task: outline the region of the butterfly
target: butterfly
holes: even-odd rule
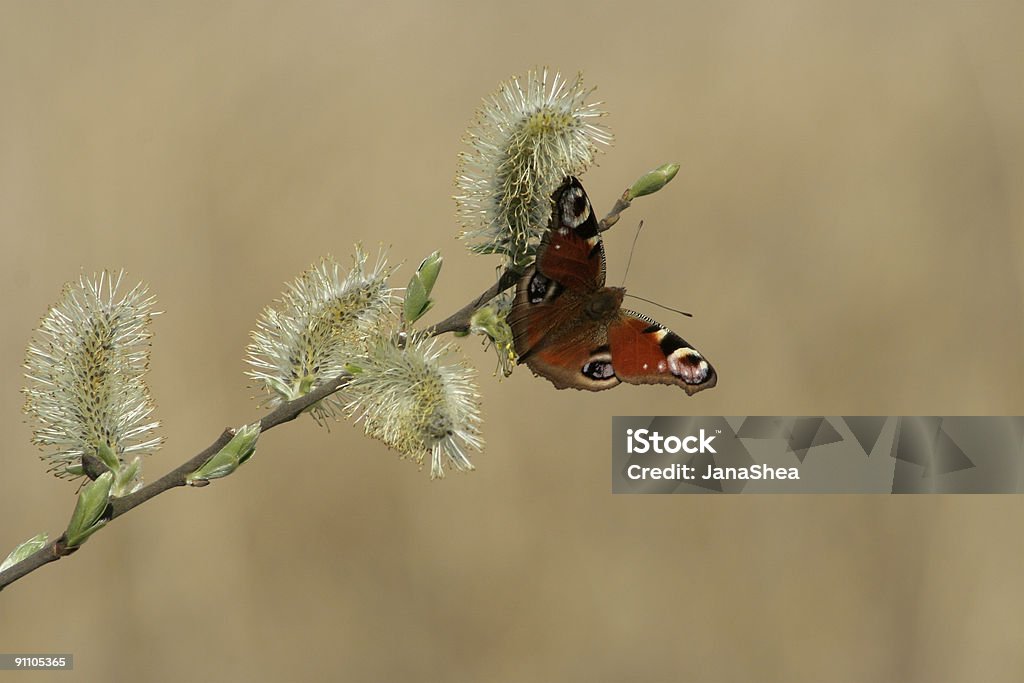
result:
[[[513,306],[508,318],[519,363],[525,363],[535,374],[549,379],[557,389],[573,388],[597,391],[611,388],[624,381],[633,384],[673,384],[682,387],[688,395],[716,386],[717,374],[709,362],[683,338],[646,316],[622,308],[625,288],[605,286],[605,255],[597,220],[587,194],[577,178],[569,176],[552,195],[552,214],[535,261],[518,280]]]

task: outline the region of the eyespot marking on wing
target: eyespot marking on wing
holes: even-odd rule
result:
[[[574,184],[567,187],[560,199],[559,213],[561,218],[559,231],[563,234],[567,233],[569,229],[574,229],[581,225],[590,217],[591,211],[590,204],[581,186]]]
[[[581,373],[587,378],[596,382],[603,382],[611,380],[617,380],[612,364],[610,354],[606,351],[599,351],[591,356],[581,369]]]
[[[562,289],[558,283],[551,279],[546,277],[538,271],[535,270],[527,286],[527,299],[530,304],[537,304],[553,300],[561,293]]]
[[[691,348],[678,348],[667,356],[667,365],[670,372],[687,384],[698,385],[707,381],[710,375],[710,365],[697,351]]]

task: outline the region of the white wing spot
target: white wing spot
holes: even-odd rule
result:
[[[584,210],[581,214],[577,214],[575,208],[576,200],[580,198],[583,194],[581,189],[574,187],[563,195],[561,205],[562,222],[567,225],[573,228],[577,227],[589,218],[591,211],[589,202],[585,203]]]
[[[688,384],[700,384],[707,380],[709,374],[710,366],[697,351],[689,348],[681,348],[676,350],[667,358],[669,367],[673,375],[678,377]]]

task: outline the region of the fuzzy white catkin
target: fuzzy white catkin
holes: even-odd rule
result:
[[[382,333],[381,328],[390,317],[394,300],[393,291],[386,283],[391,272],[382,253],[373,267],[367,268],[367,256],[357,244],[352,269],[344,274],[338,263],[328,256],[292,281],[275,305],[265,309],[251,335],[252,341],[248,347],[248,376],[267,392],[266,404],[272,406],[298,398],[345,371],[346,364],[363,352],[369,340]],[[333,394],[318,403],[309,411],[319,422],[336,415],[345,403],[339,396]]]
[[[409,335],[378,339],[357,362],[360,368],[344,391],[350,400],[345,410],[363,424],[366,434],[383,442],[419,464],[431,456],[431,478],[444,477],[446,465],[462,472],[474,469],[467,452],[483,450],[483,442],[480,436],[480,397],[475,381],[475,371],[460,360],[450,364],[443,362],[452,351],[451,347],[418,332]]]
[[[584,88],[581,74],[571,81],[542,69],[528,72],[525,83],[514,77],[484,101],[465,137],[468,149],[460,154],[456,182],[458,193],[455,197],[463,229],[462,235],[472,250],[479,253],[497,253],[505,255],[510,263],[524,264],[536,246],[548,221],[551,194],[567,175],[579,175],[592,165],[599,145],[611,144],[612,134],[597,121],[606,113],[595,104],[586,101],[592,90]]]
[[[33,441],[45,450],[50,471],[62,478],[78,478],[82,455],[95,455],[100,448],[108,448],[122,465],[128,478],[119,484],[118,496],[142,486],[137,457],[154,452],[162,444],[162,437],[152,435],[160,422],[149,419],[155,408],[144,380],[149,358],[154,299],[142,283],[120,295],[123,273],[103,272],[66,285],[61,296],[43,318],[28,347],[24,366],[26,371],[25,410],[35,424]]]

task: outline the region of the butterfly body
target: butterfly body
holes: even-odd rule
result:
[[[573,388],[595,391],[611,388],[623,381],[636,384],[662,383],[679,385],[689,394],[714,386],[718,377],[709,363],[682,338],[645,316],[622,308],[625,288],[605,287],[605,258],[597,221],[587,196],[578,180],[569,176],[553,195],[552,219],[539,248],[535,264],[528,268],[517,284],[515,301],[509,319],[520,364],[525,362],[534,373],[548,378],[558,389]]]

